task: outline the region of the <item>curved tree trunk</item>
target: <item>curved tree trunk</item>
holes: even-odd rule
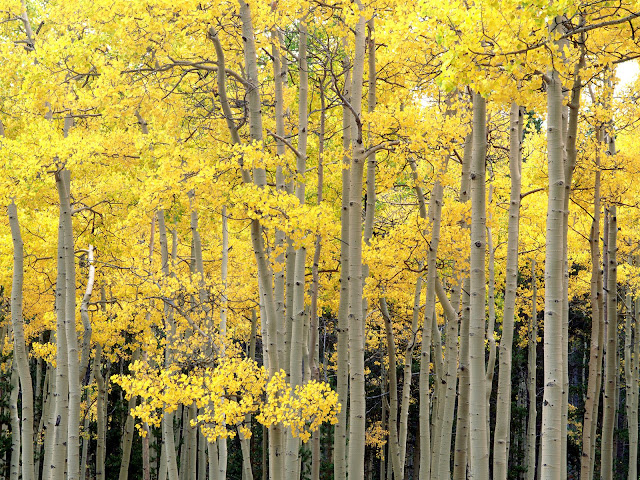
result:
[[[22,311],[23,301],[24,255],[24,247],[15,203],[13,201],[8,207],[8,214],[13,243],[13,275],[11,299],[11,320],[13,332],[13,352],[14,362],[17,366],[20,383],[21,397],[21,422],[20,422],[22,462],[22,480],[34,480],[34,423],[33,390],[27,349],[25,340]],[[13,430],[13,434],[17,435],[18,430]]]

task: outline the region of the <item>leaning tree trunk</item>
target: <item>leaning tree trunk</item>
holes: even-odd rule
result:
[[[11,321],[13,332],[13,354],[14,362],[17,366],[20,383],[21,397],[21,424],[22,480],[34,480],[34,443],[33,439],[34,431],[33,389],[24,331],[24,324],[22,311],[23,301],[24,257],[24,247],[15,203],[13,201],[8,207],[8,213],[13,243],[13,254],[14,260],[11,299]],[[14,429],[13,434],[17,435],[18,431]],[[14,453],[19,455],[19,451]]]

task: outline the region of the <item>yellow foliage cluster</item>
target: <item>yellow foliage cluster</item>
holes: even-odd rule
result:
[[[143,423],[159,426],[165,413],[175,411],[179,405],[189,406],[195,403],[200,412],[193,426],[198,425],[205,436],[211,441],[220,438],[235,437],[237,427],[247,439],[251,434],[244,423],[247,415],[254,415],[259,422],[268,427],[278,423],[289,429],[294,437],[300,437],[305,443],[323,422],[335,423],[341,407],[336,393],[324,382],[311,381],[294,389],[287,384],[285,372],[281,371],[269,378],[264,368],[249,359],[226,357],[215,368],[197,368],[187,372],[180,372],[175,366],[165,369],[157,368],[140,361],[132,363],[130,375],[116,375],[111,378],[124,389],[128,397],[139,396],[143,401],[132,410],[132,415],[139,420],[138,429],[144,435]]]

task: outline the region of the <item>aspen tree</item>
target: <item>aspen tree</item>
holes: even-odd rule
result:
[[[304,323],[306,315],[304,298],[305,294],[305,276],[306,248],[303,246],[295,250],[294,271],[288,271],[288,276],[293,275],[293,310],[286,314],[292,318],[291,331],[291,348],[289,368],[290,382],[293,388],[304,383],[303,367],[304,362],[303,348],[306,342]],[[299,92],[298,127],[297,170],[296,195],[301,205],[305,204],[305,176],[307,155],[308,123],[308,92],[309,86],[307,56],[307,27],[303,20],[299,27]],[[300,442],[297,437],[289,436],[287,440],[287,448],[285,454],[285,468],[287,477],[295,476],[299,469],[299,452]]]
[[[431,239],[426,262],[427,269],[426,296],[422,329],[422,339],[419,382],[420,400],[419,408],[420,448],[420,478],[424,480],[430,478],[431,472],[431,440],[429,410],[429,381],[431,338],[435,312],[435,300],[436,294],[435,287],[437,276],[436,268],[437,254],[440,237],[440,230],[443,188],[440,181],[436,178],[429,202],[429,209],[427,210],[421,189],[417,189],[421,216],[427,215],[431,229]],[[441,172],[443,173],[446,167],[442,166]]]
[[[174,437],[174,412],[165,407],[165,411],[162,420],[162,430],[163,450],[165,457],[167,476],[168,480],[178,480],[178,470]],[[161,267],[163,276],[167,279],[170,275],[170,264],[169,249],[164,214],[164,210],[158,210],[157,215],[161,253]],[[171,365],[172,359],[172,343],[176,334],[173,316],[173,312],[168,305],[164,305],[164,312],[165,320],[169,330],[168,334],[169,338],[165,351],[165,368]]]
[[[436,280],[436,293],[445,313],[446,319],[446,365],[444,376],[445,395],[443,401],[443,409],[442,438],[440,446],[438,471],[441,477],[450,478],[451,442],[454,413],[457,375],[456,377],[458,350],[457,346],[459,317],[454,305],[459,304],[459,299],[461,288],[458,281],[452,294],[453,302],[450,301],[439,279]]]
[[[596,143],[593,208],[593,219],[589,238],[591,259],[590,299],[591,305],[591,331],[588,380],[583,425],[581,465],[581,471],[580,475],[582,480],[591,480],[593,473],[593,457],[598,411],[597,406],[600,393],[597,380],[602,368],[602,357],[601,324],[605,322],[601,318],[603,298],[601,287],[602,283],[602,276],[600,258],[600,190],[601,178],[599,149]],[[600,136],[599,128],[596,132],[596,137]]]
[[[398,389],[396,356],[395,351],[395,342],[392,328],[392,324],[385,298],[383,296],[380,300],[380,309],[384,319],[387,345],[387,352],[389,359],[389,436],[389,454],[395,479],[403,479],[404,475],[401,469],[400,452],[398,441],[398,425],[397,421],[398,413],[398,402],[397,393]]]
[[[79,369],[79,380],[82,385],[87,375],[91,348],[91,340],[92,328],[89,316],[88,310],[93,288],[95,277],[94,252],[93,244],[89,246],[86,252],[87,256],[88,272],[87,282],[84,295],[82,299],[80,308],[81,318],[83,325],[83,331],[81,357]],[[133,429],[133,422],[130,427]]]
[[[463,281],[462,305],[461,309],[459,361],[458,375],[459,379],[456,418],[456,434],[454,447],[453,478],[457,480],[465,480],[467,476],[469,427],[469,395],[470,391],[469,350],[470,288],[470,279],[468,273]],[[473,149],[473,137],[471,131],[465,138],[459,196],[459,202],[464,203],[469,200],[470,169]]]
[[[633,317],[631,293],[628,287],[625,297],[625,333],[624,356],[625,389],[626,399],[625,403],[626,407],[628,429],[629,433],[629,444],[628,479],[637,479],[638,428],[638,391],[637,372],[635,368],[636,360],[633,343],[634,337],[637,343],[637,331],[633,327]],[[631,265],[633,261],[630,256],[627,262]]]
[[[337,366],[337,392],[343,406],[338,417],[338,422],[335,427],[334,456],[334,477],[338,480],[346,480],[347,470],[347,421],[349,390],[349,360],[348,353],[350,297],[349,291],[350,287],[348,263],[349,259],[350,218],[349,213],[350,189],[350,159],[347,153],[351,144],[351,130],[350,113],[347,106],[343,104],[342,113],[342,137],[343,149],[342,168],[341,225],[340,260],[340,292],[338,313]],[[343,97],[349,101],[351,97],[351,83],[350,70],[346,69],[345,75]]]
[[[532,287],[531,310],[529,325],[528,352],[528,358],[527,365],[528,373],[527,380],[528,402],[528,420],[527,429],[526,474],[527,480],[533,480],[537,477],[535,476],[536,462],[536,451],[537,405],[536,403],[537,393],[537,289],[536,266],[535,259],[531,258],[531,281]]]
[[[136,405],[136,396],[132,396],[127,403],[127,418],[125,422],[124,430],[122,440],[122,449],[121,462],[118,479],[121,480],[127,480],[129,476],[128,474],[131,456],[131,451],[133,443],[134,425],[134,419],[130,412]],[[140,354],[139,349],[136,349],[132,358],[132,362],[138,361]]]
[[[311,364],[312,380],[319,381],[319,364],[318,317],[319,271],[319,264],[322,244],[321,243],[321,235],[318,234],[315,241],[312,265],[312,275],[310,317],[310,325],[309,346],[313,353],[310,358]],[[324,78],[319,80],[320,98],[320,122],[318,136],[318,160],[317,183],[317,204],[320,205],[323,200],[324,172],[323,159],[324,151],[326,113],[326,105],[324,89]],[[319,480],[321,458],[320,431],[316,430],[313,434],[312,439],[312,457],[311,480]]]
[[[96,480],[104,480],[106,477],[105,467],[106,459],[106,413],[107,393],[106,380],[101,371],[102,357],[102,346],[98,343],[95,348],[94,361],[94,374],[97,385],[97,427],[96,462]]]
[[[567,434],[569,395],[569,283],[568,238],[569,207],[574,170],[576,165],[577,153],[576,145],[578,130],[578,117],[580,110],[580,100],[582,84],[580,73],[584,57],[584,48],[583,46],[580,59],[576,64],[573,75],[574,79],[569,105],[563,111],[563,139],[565,160],[564,165],[565,191],[563,213],[563,322],[562,326],[563,344],[563,368],[562,429],[561,433],[562,439],[562,476],[566,479],[567,471]],[[566,128],[564,122],[566,109],[569,110]]]
[[[403,384],[401,405],[399,427],[399,442],[400,471],[404,473],[404,468],[406,460],[409,409],[411,398],[412,371],[413,355],[416,343],[416,338],[419,330],[420,308],[420,304],[422,289],[422,276],[417,276],[414,297],[414,301],[412,313],[411,336],[405,352],[403,371]],[[415,188],[421,205],[421,209],[426,212],[424,205],[424,198],[421,187],[417,183],[417,173],[413,170],[414,181],[416,182]]]
[[[365,56],[365,29],[366,21],[361,11],[355,29],[355,45],[352,74],[352,95],[348,107],[352,115],[351,124],[352,154],[350,176],[349,199],[349,251],[348,255],[349,281],[349,435],[347,477],[360,479],[364,477],[366,409],[364,367],[364,317],[362,309],[363,296],[362,237],[361,217],[362,213],[362,189],[364,165],[367,157],[363,143],[361,118],[362,98],[362,90]],[[358,9],[363,7],[358,3]]]
[[[512,102],[510,113],[510,139],[509,162],[511,185],[510,194],[506,270],[506,279],[502,334],[500,343],[499,362],[498,395],[496,409],[496,424],[494,438],[493,471],[495,480],[506,480],[508,471],[508,455],[510,438],[511,382],[511,373],[512,351],[517,285],[519,225],[519,218],[521,187],[521,150],[522,128],[522,110],[516,102]]]
[[[476,91],[473,96],[473,154],[470,171],[471,198],[472,206],[471,238],[470,287],[470,321],[469,332],[470,390],[469,415],[470,435],[470,454],[469,458],[470,476],[473,480],[489,480],[489,455],[487,429],[487,420],[484,342],[485,336],[485,293],[486,289],[485,278],[486,227],[485,196],[486,110],[485,99]]]
[[[606,331],[605,365],[602,434],[601,478],[613,478],[613,454],[614,430],[616,419],[615,389],[617,388],[618,365],[616,360],[617,346],[617,260],[616,252],[617,248],[617,228],[616,205],[611,205],[608,209],[609,217],[607,264],[608,273],[607,278],[607,302],[605,322]]]
[[[20,415],[18,411],[19,380],[17,361],[12,362],[10,382],[10,387],[11,391],[9,401],[9,409],[11,430],[17,434],[11,435],[11,448],[9,472],[9,476],[10,480],[19,480],[20,476],[21,435],[17,433],[20,432]]]
[[[34,480],[34,443],[33,439],[34,423],[33,389],[24,332],[23,309],[24,255],[24,246],[16,205],[13,201],[8,207],[8,214],[12,237],[14,253],[12,290],[11,299],[11,321],[13,333],[13,362],[16,366],[18,374],[22,401],[19,428],[12,431],[12,436],[18,437],[20,431],[21,443],[21,449],[12,453],[12,457],[21,458],[21,471],[23,480]],[[19,387],[14,385],[16,393]]]
[[[551,70],[547,76],[547,140],[548,162],[548,200],[545,268],[544,367],[544,394],[543,399],[541,443],[542,480],[555,480],[561,478],[562,452],[562,388],[563,376],[562,335],[563,251],[563,215],[565,188],[563,165],[562,98],[562,86],[558,70]],[[556,17],[553,21],[552,33],[562,20]]]

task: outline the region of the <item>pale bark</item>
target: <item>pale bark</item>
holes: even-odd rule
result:
[[[489,352],[486,364],[486,384],[485,388],[486,398],[486,413],[487,427],[486,429],[488,450],[490,450],[491,441],[490,408],[490,402],[493,385],[497,352],[495,334],[495,322],[496,318],[495,307],[495,251],[491,226],[487,226],[486,231],[486,247],[488,254],[488,262],[487,269],[488,273],[487,292],[487,305],[486,340]],[[488,201],[492,204],[493,190],[493,185],[489,183]],[[491,221],[491,215],[488,220]]]
[[[65,312],[65,324],[68,367],[68,378],[69,400],[67,442],[67,480],[79,480],[79,425],[81,392],[79,376],[79,367],[77,337],[76,332],[75,262],[71,207],[70,200],[70,172],[65,169],[56,174],[56,181],[58,190],[64,242],[65,284],[64,290]],[[67,123],[69,117],[65,117],[65,126],[68,130]]]
[[[363,145],[361,115],[365,52],[365,19],[361,13],[355,28],[355,45],[352,74],[352,93],[349,108],[352,114],[351,122],[352,158],[350,177],[349,218],[349,245],[348,254],[349,276],[349,375],[350,382],[349,397],[350,406],[349,417],[348,478],[361,480],[364,476],[366,409],[365,386],[364,339],[363,284],[362,247],[362,193],[364,165],[367,157]]]
[[[467,276],[464,283],[462,302],[462,308],[460,332],[460,346],[458,374],[459,378],[458,395],[458,405],[456,415],[456,434],[454,448],[454,459],[453,480],[466,480],[467,475],[469,437],[469,399],[470,389],[469,348],[470,298],[470,278]]]
[[[398,442],[398,425],[397,421],[398,415],[398,401],[397,394],[398,388],[397,375],[396,371],[397,367],[395,349],[395,343],[391,319],[385,299],[381,297],[380,302],[380,308],[385,324],[386,342],[389,365],[389,383],[388,387],[389,395],[389,415],[388,419],[389,425],[389,437],[388,441],[389,455],[395,479],[400,480],[404,478],[403,472],[401,468],[400,454],[400,450]]]
[[[528,376],[527,380],[528,400],[528,415],[527,438],[526,465],[526,480],[535,480],[536,460],[536,425],[537,409],[536,404],[537,392],[536,388],[537,382],[537,283],[535,265],[535,259],[531,259],[531,276],[532,288],[531,311],[529,326],[528,353]]]
[[[349,289],[350,289],[348,264],[349,260],[349,237],[350,233],[349,222],[350,176],[349,166],[350,159],[347,153],[351,144],[350,114],[345,104],[342,114],[343,148],[345,153],[342,160],[342,187],[341,210],[340,275],[340,293],[338,315],[337,380],[337,388],[338,398],[342,405],[341,410],[338,415],[338,422],[335,427],[334,454],[334,479],[339,480],[345,480],[347,472],[346,453],[347,437],[347,425],[349,382],[348,344],[349,334]],[[350,69],[345,72],[345,82],[343,95],[346,99],[351,99]]]
[[[88,463],[88,456],[91,439],[88,435],[83,437],[82,445],[81,458],[81,462],[80,475],[82,480],[88,480],[90,473],[90,469]],[[90,422],[90,416],[88,411],[85,411],[84,420],[84,432],[87,433],[89,432]],[[92,368],[89,373],[89,385],[93,384],[94,380],[94,371]],[[85,401],[89,404],[90,396],[86,392],[85,397]]]
[[[430,245],[427,256],[426,296],[422,329],[422,339],[420,363],[419,384],[420,399],[419,408],[420,462],[419,479],[424,480],[429,479],[431,474],[431,437],[429,412],[430,414],[430,402],[429,383],[431,339],[435,310],[437,270],[436,272],[437,253],[440,237],[440,231],[443,189],[440,179],[436,177],[429,201],[429,207],[427,211],[422,188],[418,185],[415,162],[411,161],[410,165],[412,169],[419,206],[419,212],[422,218],[428,218],[431,231]],[[438,175],[442,175],[446,170],[449,157],[445,157]]]
[[[165,411],[162,420],[162,431],[163,449],[165,454],[166,468],[168,480],[178,480],[178,472],[173,424],[174,422],[174,412],[167,412],[164,405]],[[157,217],[161,250],[161,265],[163,275],[167,277],[170,275],[168,242],[163,210],[157,211]],[[175,334],[175,328],[173,318],[173,312],[166,304],[164,315],[168,331],[167,336],[167,344],[165,348],[164,368],[171,366],[173,356],[172,347]]]
[[[132,396],[128,401],[127,408],[128,413],[124,428],[122,439],[122,449],[121,462],[118,480],[127,480],[133,441],[134,429],[134,424],[135,420],[131,414],[131,410],[135,407],[137,398],[136,396]],[[132,360],[134,362],[138,360],[140,355],[140,349],[135,350]]]
[[[107,396],[106,382],[101,370],[102,362],[102,346],[98,343],[95,348],[94,365],[94,374],[97,385],[97,416],[96,414],[97,430],[96,461],[95,469],[97,480],[105,480],[106,442],[106,394]]]
[[[287,76],[287,64],[286,57],[282,56],[280,52],[283,41],[281,30],[275,30],[274,35],[275,39],[272,45],[274,83],[276,136],[276,151],[278,156],[283,158],[286,151],[283,139],[285,135],[284,116],[284,99],[283,86]],[[285,268],[281,268],[285,262],[284,253],[280,253],[276,258],[276,262],[281,266],[280,271],[275,273],[274,286],[274,293],[276,305],[277,334],[276,345],[280,365],[285,365],[284,339],[285,335]],[[282,192],[286,189],[282,165],[277,165],[276,170],[276,189]],[[282,251],[285,240],[285,233],[278,228],[275,233],[275,249]]]
[[[469,346],[470,295],[470,277],[466,275],[463,285],[460,325],[460,339],[458,375],[458,391],[456,419],[456,434],[454,447],[453,480],[466,480],[467,474],[469,438],[469,395],[470,391]],[[470,169],[473,150],[473,135],[471,131],[465,139],[459,199],[461,203],[467,202],[469,198]]]
[[[33,480],[34,476],[34,419],[33,390],[27,348],[25,339],[23,313],[24,247],[15,203],[13,201],[8,207],[8,214],[13,244],[13,273],[11,299],[11,321],[13,332],[13,353],[14,363],[17,367],[20,383],[21,399],[20,432],[21,436],[22,480]],[[12,430],[12,435],[17,435],[19,430]]]
[[[49,448],[50,453],[45,461],[44,472],[44,479],[62,480],[65,472],[65,461],[67,454],[66,446],[68,426],[69,408],[68,358],[67,337],[65,326],[66,318],[66,277],[65,232],[64,224],[65,218],[61,204],[59,215],[57,258],[56,299],[56,359],[55,406],[52,410],[52,414],[49,421],[48,427],[52,432],[53,445]],[[62,186],[62,179],[56,178],[57,182]],[[64,190],[60,193],[64,196]],[[45,445],[45,455],[47,449]]]
[[[624,362],[627,421],[629,436],[628,480],[637,479],[638,428],[638,378],[635,364],[637,357],[634,353],[633,341],[637,341],[637,328],[634,332],[633,323],[632,301],[630,289],[628,287],[625,297],[625,331]],[[632,259],[629,257],[629,264],[632,264]]]
[[[442,339],[438,325],[438,317],[435,312],[432,316],[432,362],[434,366],[434,386],[432,396],[431,431],[431,478],[440,478],[439,465],[440,467],[439,457],[442,433],[442,429],[444,410],[444,362],[442,356]],[[438,279],[436,275],[436,284]]]
[[[576,146],[580,97],[582,84],[579,74],[582,62],[582,58],[575,67],[574,74],[575,78],[569,103],[570,107],[563,108],[563,131],[565,135],[563,139],[565,157],[564,166],[565,189],[563,213],[563,308],[562,336],[563,376],[561,424],[562,452],[562,466],[561,473],[564,480],[567,475],[567,440],[569,393],[568,350],[569,340],[569,273],[568,250],[568,232],[569,206],[572,180],[576,162],[577,154]],[[569,111],[566,128],[564,124],[567,113]]]
[[[487,437],[487,426],[485,352],[485,299],[486,285],[485,280],[486,223],[485,202],[486,106],[484,98],[479,93],[474,93],[473,104],[473,156],[470,170],[472,211],[471,230],[470,293],[469,356],[470,368],[470,400],[469,405],[470,451],[469,461],[470,473],[469,478],[476,480],[489,480],[489,453]]]
[[[18,410],[19,384],[19,377],[17,360],[12,362],[12,369],[10,379],[10,387],[11,391],[9,401],[9,407],[11,431],[11,449],[9,475],[10,480],[19,480],[20,476],[20,463],[21,445],[20,424],[20,414]]]
[[[580,480],[591,480],[593,473],[593,454],[595,442],[594,434],[597,423],[598,412],[597,405],[600,392],[598,386],[598,379],[602,366],[602,351],[603,347],[600,334],[602,320],[601,316],[603,297],[601,289],[602,279],[599,242],[600,238],[600,166],[599,149],[596,148],[594,192],[594,210],[590,236],[591,268],[590,294],[591,310],[591,334],[589,360],[589,369],[583,426]]]
[[[310,325],[309,348],[313,350],[310,359],[311,379],[319,381],[319,367],[318,310],[319,276],[319,265],[321,249],[321,235],[317,235],[315,242],[312,269],[312,275],[310,317]],[[319,82],[320,92],[320,100],[321,104],[320,115],[320,121],[318,141],[317,200],[318,205],[322,204],[323,196],[324,175],[323,168],[324,142],[326,113],[325,110],[325,101],[323,80]],[[311,480],[319,480],[320,476],[321,455],[320,446],[320,430],[318,429],[312,433],[312,455]]]
[[[456,375],[458,351],[458,332],[459,318],[458,313],[447,296],[441,282],[437,278],[436,287],[436,293],[445,313],[446,321],[446,338],[445,342],[446,356],[446,365],[443,378],[444,396],[441,400],[443,405],[443,415],[441,429],[441,438],[439,456],[439,478],[451,478],[451,441],[454,413],[457,377]],[[460,285],[456,283],[453,294],[454,304],[459,301]]]
[[[83,334],[81,358],[79,368],[79,380],[82,385],[87,375],[91,348],[91,338],[92,330],[91,323],[89,318],[88,309],[93,289],[95,276],[94,253],[93,245],[89,245],[87,253],[87,262],[89,270],[85,292],[81,303],[80,312],[84,330]]]
[[[304,379],[303,369],[304,363],[304,348],[308,343],[308,335],[305,335],[305,276],[306,248],[303,246],[295,250],[294,271],[287,270],[288,279],[293,273],[293,297],[292,310],[286,313],[291,319],[291,350],[288,368],[290,376],[290,383],[293,388],[303,385]],[[305,179],[307,148],[308,105],[307,27],[302,21],[299,26],[299,90],[298,127],[297,169],[296,196],[301,206],[305,203]],[[295,476],[300,467],[299,451],[300,441],[298,437],[288,436],[286,441],[285,464],[285,475],[289,478]]]
[[[419,327],[420,309],[420,303],[422,287],[422,277],[418,276],[416,283],[411,328],[411,336],[405,352],[403,371],[403,386],[400,415],[398,440],[400,452],[401,471],[404,472],[404,468],[406,460],[406,451],[408,431],[408,420],[411,394],[413,354]],[[419,190],[418,195],[422,198],[422,192],[420,186],[415,187]],[[417,175],[413,171],[414,177]]]
[[[554,70],[549,73],[549,80],[547,84],[547,119],[548,185],[549,189],[548,198],[545,268],[544,366],[544,396],[543,394],[541,457],[542,467],[541,476],[542,480],[556,480],[561,478],[562,426],[563,352],[562,340],[563,316],[563,220],[564,197],[565,193],[563,163],[562,120],[562,87],[559,73]]]
[[[617,387],[618,367],[616,355],[617,349],[617,261],[616,256],[617,242],[617,227],[616,208],[613,204],[609,209],[609,226],[607,246],[608,250],[607,266],[608,270],[607,287],[607,313],[605,318],[606,330],[605,366],[603,410],[601,457],[601,478],[613,478],[613,453],[615,421],[616,417],[615,391]]]
[[[510,439],[512,350],[517,286],[519,226],[519,218],[521,187],[521,150],[522,128],[522,110],[514,101],[511,106],[510,119],[510,150],[509,159],[511,184],[510,195],[506,269],[506,279],[502,333],[499,350],[499,367],[498,390],[496,409],[496,424],[494,438],[494,449],[493,468],[495,480],[506,480],[508,471],[508,456]]]

